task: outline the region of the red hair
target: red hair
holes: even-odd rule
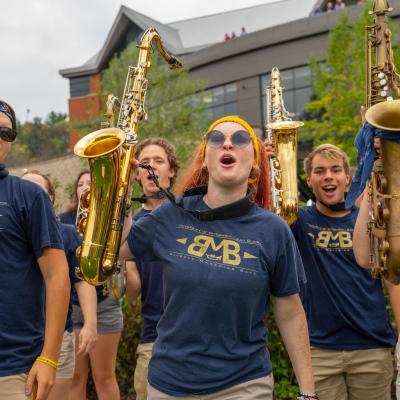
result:
[[[263,144],[259,138],[257,138],[260,158],[259,165],[254,165],[249,176],[250,180],[254,180],[254,183],[249,185],[249,189],[253,194],[254,200],[259,206],[270,210],[272,206],[271,196],[269,160]],[[202,142],[196,152],[192,162],[182,175],[177,186],[177,194],[181,195],[187,189],[192,187],[208,185],[208,172],[203,163],[203,159],[205,148],[205,143]]]

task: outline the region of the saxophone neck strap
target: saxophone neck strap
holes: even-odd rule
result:
[[[174,195],[170,190],[161,187],[152,167],[150,165],[140,163],[139,167],[147,170],[151,178],[160,191],[167,198],[177,207],[182,209],[196,218],[201,221],[225,220],[242,216],[249,212],[254,207],[254,202],[252,193],[248,193],[245,197],[235,202],[217,208],[206,210],[190,210],[184,207],[183,198],[192,196],[203,195],[207,193],[207,186],[199,186],[185,190],[182,198],[178,201]]]
[[[316,198],[315,195],[312,195],[311,198],[313,202],[314,200],[315,204],[317,200],[324,206],[330,210],[334,212],[340,212],[348,210],[354,210],[356,207],[354,205],[349,209],[346,208],[345,203],[346,205],[345,201],[339,202],[335,204],[330,205],[326,203],[321,200]],[[345,194],[345,198],[346,200],[347,193],[346,191]]]
[[[147,196],[145,195],[139,196],[135,196],[131,198],[131,201],[140,202],[138,203],[144,204],[150,199],[163,199],[166,197],[164,192],[161,190],[158,191],[152,195]]]

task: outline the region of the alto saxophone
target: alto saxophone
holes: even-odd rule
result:
[[[81,275],[89,283],[95,285],[104,284],[110,276],[118,270],[118,257],[125,211],[130,208],[130,184],[132,169],[130,161],[134,159],[135,149],[138,139],[138,130],[141,120],[148,118],[144,108],[148,82],[147,75],[150,64],[150,56],[152,49],[152,41],[156,43],[158,51],[172,69],[181,67],[181,63],[173,56],[168,53],[162,44],[161,37],[155,29],[147,29],[138,43],[139,53],[137,67],[129,66],[123,95],[116,127],[108,127],[91,133],[82,138],[76,145],[74,149],[75,154],[88,159],[91,173],[91,187],[89,196],[87,218],[83,224],[84,228],[83,242],[77,253]]]
[[[400,283],[400,176],[398,172],[400,156],[400,143],[381,139],[377,157],[374,163],[372,172],[367,191],[372,208],[371,216],[368,227],[370,239],[370,264],[375,276],[383,274],[387,279],[396,284]],[[367,110],[366,119],[368,123],[378,129],[400,131],[400,100],[393,100],[392,93],[399,95],[399,76],[394,65],[391,41],[391,33],[388,27],[388,20],[387,13],[392,11],[387,0],[375,0],[370,14],[374,14],[374,25],[366,27],[366,72],[367,76],[366,99]]]
[[[289,112],[285,108],[283,99],[280,75],[278,68],[274,67],[271,72],[271,82],[266,88],[267,112],[267,119],[266,130],[268,140],[272,141],[275,149],[275,156],[270,159],[270,167],[272,175],[272,193],[273,209],[275,213],[285,219],[288,224],[292,224],[297,220],[298,202],[297,165],[297,129],[304,125],[303,122],[291,120]]]

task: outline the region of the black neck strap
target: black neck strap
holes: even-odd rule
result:
[[[8,176],[9,172],[6,168],[5,164],[1,164],[0,162],[0,179],[5,177]]]
[[[340,202],[335,204],[330,205],[326,203],[319,199],[318,200],[323,206],[324,206],[334,212],[348,211],[345,206],[345,201]],[[311,198],[315,203],[317,200],[315,196],[314,194]],[[345,199],[347,195],[347,192],[345,192]],[[354,209],[355,207],[354,205],[350,210]]]
[[[202,211],[194,210],[188,210],[184,208],[182,200],[178,203],[174,203],[179,207],[182,208],[189,213],[198,219],[202,221],[224,220],[239,217],[246,214],[251,210],[254,205],[253,195],[250,193],[243,198],[239,200],[217,208]],[[200,186],[185,190],[183,197],[188,197],[196,195],[207,194],[207,186]]]
[[[152,195],[148,196],[144,195],[135,197],[132,197],[131,200],[132,201],[138,202],[144,204],[150,199],[163,199],[166,197],[164,192],[160,190],[159,191]]]
[[[162,188],[159,183],[158,179],[154,172],[153,168],[149,164],[140,163],[139,167],[147,170],[150,177],[163,195],[171,201],[171,203],[187,212],[202,221],[224,220],[239,217],[245,214],[253,207],[254,203],[253,197],[251,193],[245,197],[235,202],[216,208],[202,211],[196,210],[189,210],[184,207],[182,198],[179,203],[173,193],[167,188]],[[207,193],[207,186],[201,186],[188,189],[184,192],[183,197],[188,197],[196,195],[203,195]]]

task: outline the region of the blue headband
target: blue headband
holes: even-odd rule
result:
[[[2,112],[8,116],[11,121],[14,127],[14,120],[13,115],[11,111],[5,104],[0,102],[0,112]]]

